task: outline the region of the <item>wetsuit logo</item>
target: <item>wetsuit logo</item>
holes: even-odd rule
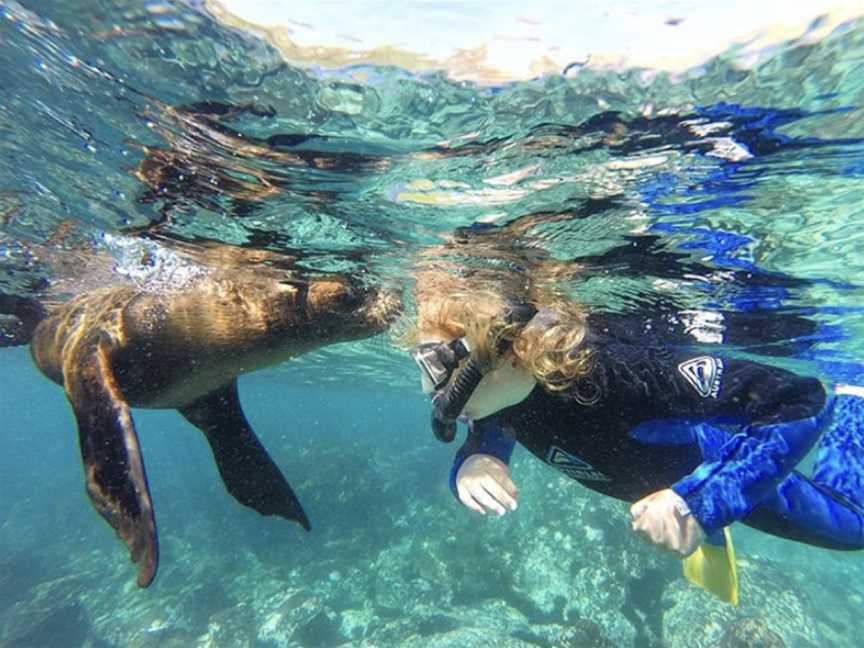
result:
[[[718,398],[723,370],[722,360],[707,356],[701,356],[681,363],[677,368],[684,377],[697,391],[702,398]]]
[[[610,478],[586,462],[574,456],[555,446],[551,446],[546,456],[546,462],[571,478],[579,480],[602,481],[610,481]]]

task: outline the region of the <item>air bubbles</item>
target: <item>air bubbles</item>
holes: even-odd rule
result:
[[[210,272],[207,268],[190,262],[177,253],[151,241],[111,234],[106,232],[101,236],[108,251],[115,260],[114,269],[117,274],[131,281],[141,290],[147,292],[169,292],[182,290]]]

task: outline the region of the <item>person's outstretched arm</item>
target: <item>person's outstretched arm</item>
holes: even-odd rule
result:
[[[515,444],[514,439],[503,432],[500,422],[493,416],[470,424],[468,437],[455,456],[449,480],[451,490],[460,502],[468,508],[482,514],[491,511],[501,516],[508,510],[516,510],[518,492],[509,474],[507,466]]]
[[[829,418],[825,389],[817,379],[800,376],[778,368],[742,361],[730,360],[725,363],[719,394],[707,405],[721,415],[730,414],[743,422],[740,432],[729,439],[715,456],[708,457],[690,474],[672,485],[672,490],[685,500],[690,511],[698,520],[704,531],[710,534],[740,519],[779,485],[793,470],[817,441]]]
[[[774,489],[791,472],[815,443],[826,421],[826,394],[819,381],[771,366],[740,360],[708,356],[688,357],[654,349],[637,353],[627,360],[629,381],[615,374],[615,397],[625,402],[650,402],[653,418],[737,424],[740,431],[706,456],[697,468],[667,489],[652,494],[631,506],[634,530],[656,544],[685,555],[693,551],[705,535],[710,535],[744,516]]]

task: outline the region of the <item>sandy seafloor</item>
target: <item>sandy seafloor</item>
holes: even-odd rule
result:
[[[203,438],[174,412],[135,411],[161,537],[162,565],[153,587],[139,591],[123,547],[86,501],[72,417],[61,390],[37,374],[24,349],[3,350],[4,383],[0,395],[3,431],[0,488],[0,646],[280,646],[507,646],[729,647],[734,646],[861,646],[864,604],[864,562],[859,554],[834,553],[767,538],[738,525],[734,531],[742,581],[741,606],[733,609],[685,583],[678,560],[649,548],[630,534],[624,505],[592,494],[555,473],[523,451],[517,451],[512,470],[521,490],[519,511],[501,518],[481,518],[460,508],[447,490],[446,476],[453,447],[434,442],[427,428],[427,407],[420,393],[362,387],[362,379],[343,388],[314,389],[285,383],[284,374],[264,371],[240,382],[248,417],[302,500],[314,526],[310,535],[283,520],[262,518],[236,504],[223,489]]]

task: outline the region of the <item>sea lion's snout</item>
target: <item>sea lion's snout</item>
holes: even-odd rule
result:
[[[362,310],[366,317],[371,321],[379,324],[383,331],[396,321],[402,312],[402,302],[398,293],[392,290],[385,288],[374,288],[369,291]]]

